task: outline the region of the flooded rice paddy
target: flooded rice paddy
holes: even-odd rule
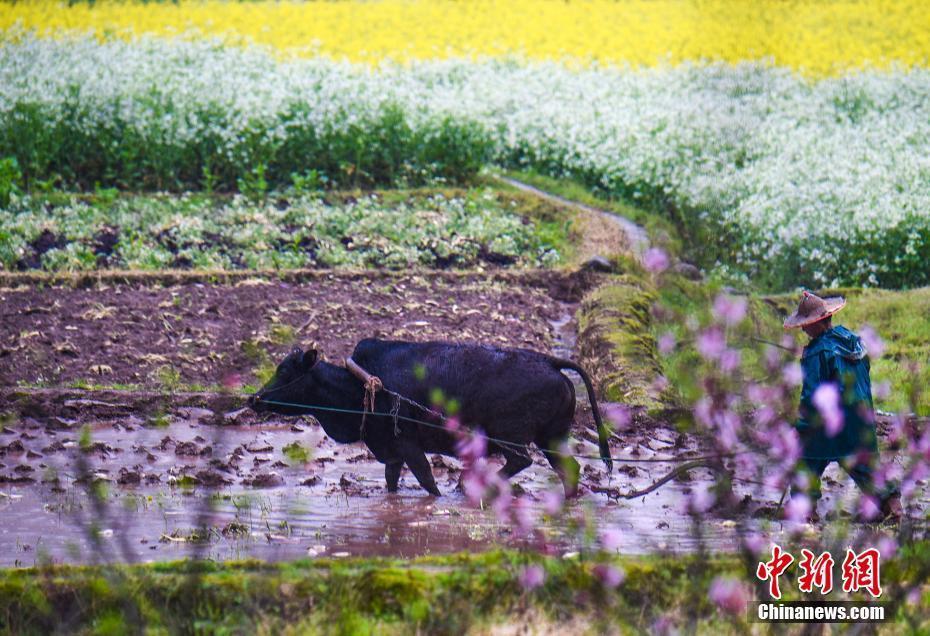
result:
[[[560,554],[583,549],[591,539],[577,528],[588,520],[620,531],[622,553],[689,552],[703,545],[718,550],[734,550],[743,524],[770,523],[776,534],[788,530],[770,519],[781,493],[752,483],[736,482],[734,490],[742,508],[736,517],[707,514],[700,540],[682,504],[691,489],[711,482],[711,473],[701,468],[644,496],[627,500],[620,495],[649,486],[676,465],[648,460],[702,455],[698,440],[677,431],[671,419],[637,416],[631,429],[611,439],[612,455],[623,458],[609,478],[599,458],[586,392],[580,390],[571,450],[582,457],[582,495],[554,517],[546,516],[546,493],[562,490],[540,452],[533,450],[533,464],[512,480],[515,490],[528,498],[537,526],[527,534],[500,520],[492,509],[471,506],[460,487],[461,465],[454,457],[430,457],[442,498],[428,495],[405,468],[397,494],[386,493],[383,468],[362,444],[340,445],[325,436],[312,417],[258,416],[245,409],[241,390],[218,390],[229,376],[253,383],[255,367],[278,359],[295,342],[315,341],[336,360],[359,338],[376,335],[424,339],[447,338],[533,348],[572,358],[578,297],[571,281],[547,280],[520,286],[471,278],[351,279],[335,276],[302,284],[254,283],[232,286],[109,287],[81,290],[43,289],[3,290],[0,374],[5,384],[0,390],[0,565],[30,565],[41,562],[149,561],[196,557],[223,560],[365,555],[412,556],[507,546],[531,546]],[[841,511],[853,493],[850,481],[834,467],[828,471],[825,504]],[[101,383],[132,385],[105,390],[66,386],[90,377]],[[366,289],[374,302],[362,306],[350,301],[355,289]],[[185,392],[189,382],[209,385],[205,392]],[[212,309],[217,329],[201,318]],[[173,383],[165,380],[166,369],[177,369]]]

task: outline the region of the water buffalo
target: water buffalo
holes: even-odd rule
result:
[[[480,428],[486,436],[514,444],[488,443],[488,453],[503,455],[506,461],[500,473],[509,478],[533,463],[524,448],[532,442],[541,450],[561,478],[568,496],[575,494],[579,469],[577,461],[554,452],[567,438],[575,413],[575,386],[560,371],[567,368],[580,374],[587,389],[599,435],[601,456],[611,470],[607,434],[599,412],[590,379],[581,367],[570,361],[528,350],[439,342],[419,343],[366,339],[358,343],[351,358],[370,374],[380,377],[384,387],[424,405],[429,405],[436,389],[459,404],[458,417],[462,426],[471,429]],[[388,491],[396,491],[403,464],[407,465],[422,487],[433,495],[440,495],[425,453],[455,454],[455,437],[440,426],[428,426],[400,419],[397,428],[389,415],[367,415],[363,428],[361,414],[338,410],[359,411],[365,394],[364,383],[343,367],[321,361],[317,351],[295,348],[279,365],[273,378],[248,400],[254,411],[270,411],[288,415],[313,414],[330,437],[341,443],[365,442],[378,461],[384,463]],[[398,414],[438,425],[441,419],[401,401]],[[390,395],[381,390],[377,395],[374,413],[389,413],[395,405]]]

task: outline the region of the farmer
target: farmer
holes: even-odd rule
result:
[[[801,362],[803,380],[797,429],[802,441],[802,462],[810,480],[807,490],[792,485],[792,496],[804,493],[811,497],[812,507],[810,520],[817,521],[816,505],[821,495],[820,478],[829,464],[836,460],[847,471],[864,494],[874,498],[880,510],[880,518],[898,520],[902,514],[900,499],[896,486],[888,484],[878,492],[872,475],[879,458],[872,400],[869,359],[859,337],[843,326],[832,326],[832,316],[846,305],[843,297],[822,298],[805,291],[796,311],[784,320],[785,329],[801,328],[811,339],[802,352]]]

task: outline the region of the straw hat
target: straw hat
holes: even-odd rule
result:
[[[845,306],[846,302],[845,298],[839,297],[822,298],[808,291],[804,291],[803,296],[796,311],[785,319],[784,324],[785,329],[797,328],[812,324],[829,317],[836,313]]]

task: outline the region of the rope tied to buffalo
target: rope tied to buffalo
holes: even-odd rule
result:
[[[366,418],[368,414],[374,412],[376,408],[376,398],[377,392],[383,389],[383,384],[379,378],[375,376],[369,376],[364,382],[363,408],[361,428],[361,435],[363,439],[365,435],[365,430]]]
[[[386,388],[380,378],[367,372],[350,357],[345,358],[345,368],[363,383],[364,388],[361,431],[360,432],[363,439],[365,431],[366,414],[375,414],[377,393],[382,391],[391,396],[391,408],[389,414],[393,421],[395,438],[400,435],[400,407],[402,401],[419,410],[435,417],[441,422],[445,423],[447,419],[444,415],[396,392]]]

